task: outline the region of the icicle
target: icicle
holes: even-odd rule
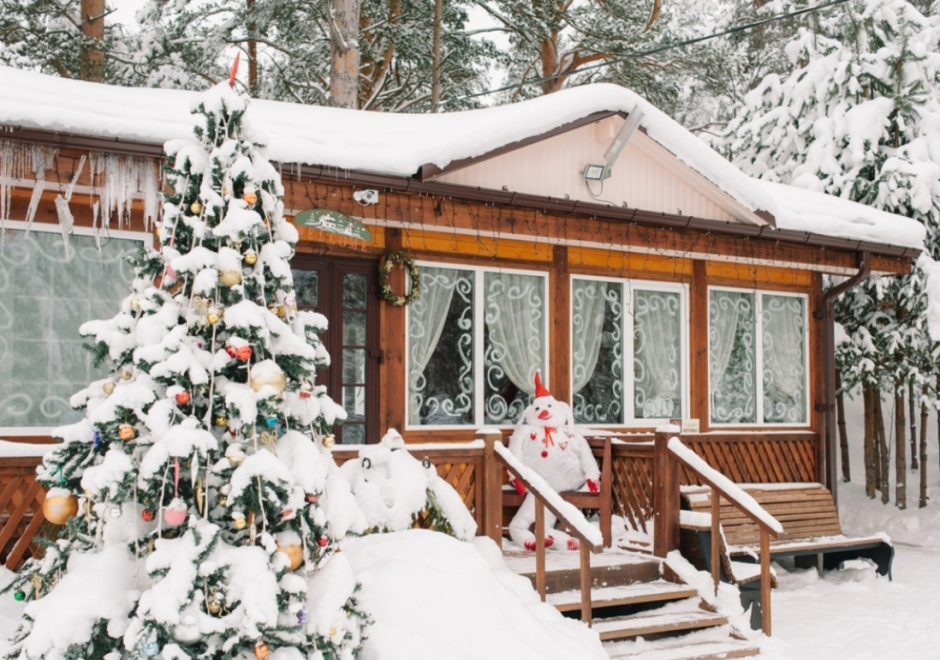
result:
[[[45,179],[37,179],[35,183],[27,210],[25,220],[27,233],[28,233],[34,220],[46,183]]]
[[[52,163],[58,150],[54,148],[22,142],[7,140],[0,140],[0,227],[5,228],[5,224],[10,217],[12,190],[17,180],[29,180],[34,176],[38,187],[41,181],[44,187],[45,171]],[[36,193],[34,188],[33,197],[30,202],[30,207],[38,206],[39,201],[37,197],[42,191],[40,186],[40,192]],[[28,223],[32,220],[27,210]],[[31,216],[35,215],[34,209]]]
[[[68,186],[64,197],[60,194],[56,196],[55,204],[61,231],[62,231],[64,245],[68,248],[69,244],[69,235],[71,234],[74,224],[74,217],[70,211],[69,204],[78,180],[83,170],[87,158],[83,155],[80,160],[71,180]]]
[[[130,219],[133,199],[142,197],[144,222],[148,231],[157,218],[159,210],[159,179],[154,163],[151,159],[100,153],[93,153],[92,158],[93,185],[97,185],[100,199],[103,229],[109,227],[112,215],[116,214],[119,228],[123,228],[125,221]],[[103,174],[103,181],[98,177]]]

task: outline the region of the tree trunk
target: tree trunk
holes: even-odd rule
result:
[[[104,82],[104,59],[103,44],[105,32],[105,0],[81,0],[81,25],[85,40],[82,44],[80,51],[81,76],[83,80],[95,82]]]
[[[926,457],[927,449],[927,427],[928,411],[926,403],[928,392],[928,386],[925,382],[922,387],[920,442],[920,473],[919,496],[919,508],[927,507],[927,461]]]
[[[433,51],[432,76],[431,98],[432,106],[432,112],[439,112],[440,108],[441,84],[441,42],[442,20],[442,6],[443,0],[435,0],[434,12],[433,35],[433,41],[432,45]]]
[[[358,40],[359,34],[360,0],[326,0],[331,11],[331,58],[330,81],[330,105],[337,107],[358,109],[360,54]]]
[[[259,97],[259,88],[257,58],[257,45],[256,36],[257,24],[253,17],[253,9],[255,5],[255,0],[246,0],[246,10],[249,17],[249,21],[247,25],[248,35],[249,38],[246,45],[247,49],[248,69],[248,83],[249,95],[253,98]]]
[[[864,452],[865,474],[865,486],[866,496],[870,499],[874,499],[876,490],[876,457],[874,435],[874,412],[871,397],[871,387],[866,384],[862,384],[864,413]]]
[[[835,373],[836,383],[836,394],[837,425],[840,442],[842,475],[843,475],[843,481],[847,483],[851,481],[850,461],[845,416],[844,399],[844,392],[842,391],[841,376],[840,370],[837,369]]]
[[[881,500],[884,505],[890,502],[889,484],[889,462],[888,445],[885,430],[881,393],[878,388],[873,388],[872,395],[875,413],[875,436],[877,449],[878,467],[878,489],[881,493]]]
[[[908,399],[910,423],[910,440],[911,468],[912,472],[917,471],[918,467],[917,444],[916,406],[916,401],[913,382],[908,382]]]
[[[896,486],[895,498],[897,508],[902,510],[906,509],[906,424],[905,415],[904,386],[899,379],[895,384],[895,464]]]

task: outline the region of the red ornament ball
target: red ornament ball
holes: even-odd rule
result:
[[[191,399],[191,395],[188,391],[182,390],[184,391],[179,392],[175,397],[177,403],[181,405],[185,405],[189,403]]]
[[[150,522],[154,520],[155,516],[154,512],[150,510],[145,510],[141,513],[143,521]]]
[[[318,540],[317,542],[319,547],[326,547],[329,543],[329,539],[325,536],[321,536]]]
[[[242,361],[246,361],[250,359],[252,354],[252,350],[251,346],[243,346],[236,349],[236,358]]]
[[[226,352],[230,357],[235,358],[237,354],[237,349],[232,346],[226,346],[225,349]]]

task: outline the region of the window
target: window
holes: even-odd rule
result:
[[[808,419],[807,374],[806,296],[802,295],[713,288],[709,290],[709,346],[710,414],[712,424],[806,424]]]
[[[572,407],[576,423],[600,425],[619,425],[682,417],[686,409],[687,371],[686,291],[684,285],[640,282],[578,276],[572,278],[571,314],[572,336],[571,361],[572,387]]]
[[[94,237],[76,229],[66,246],[58,226],[34,224],[29,233],[21,229],[22,223],[10,222],[0,241],[0,427],[7,433],[46,433],[56,426],[77,421],[82,416],[67,403],[73,394],[106,375],[106,366],[93,369],[91,355],[83,346],[89,341],[79,335],[78,327],[88,320],[114,317],[121,302],[128,294],[134,270],[124,257],[136,252],[142,241],[130,232],[111,232],[111,237],[102,237],[100,251]]]
[[[533,397],[535,372],[540,369],[545,377],[547,332],[546,293],[547,277],[541,273],[424,263],[421,267],[423,294],[407,308],[407,426],[412,427],[455,426],[514,423]]]

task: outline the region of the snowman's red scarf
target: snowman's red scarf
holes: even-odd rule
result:
[[[543,441],[543,443],[546,449],[551,445],[554,446],[555,442],[551,434],[557,431],[557,427],[549,427],[545,426],[547,427],[543,427],[545,434]]]

